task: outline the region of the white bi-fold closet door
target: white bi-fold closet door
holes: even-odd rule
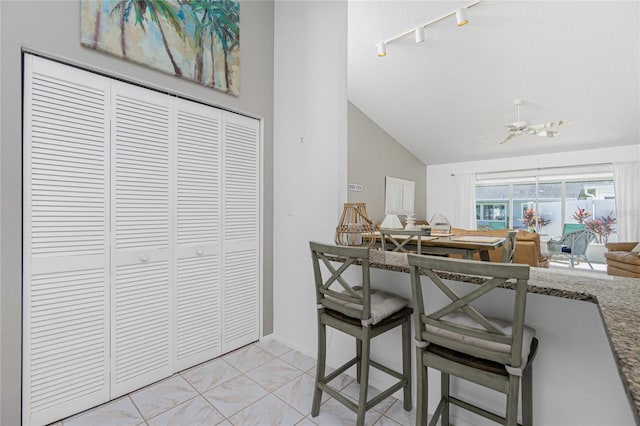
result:
[[[23,253],[23,419],[26,424],[45,424],[96,405],[258,339],[259,335],[259,198],[259,121],[25,54],[24,118]]]

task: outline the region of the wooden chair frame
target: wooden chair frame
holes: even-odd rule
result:
[[[382,251],[409,252],[406,246],[412,239],[416,238],[416,254],[422,254],[422,230],[397,230],[380,228],[380,232]],[[397,236],[404,236],[405,238],[398,242]],[[393,246],[389,245],[388,242],[392,242]]]
[[[413,298],[417,369],[417,402],[416,425],[426,425],[427,419],[428,398],[427,367],[435,368],[441,371],[441,398],[430,424],[434,426],[441,417],[443,425],[448,425],[450,403],[505,425],[516,425],[519,386],[522,379],[523,425],[532,426],[532,363],[538,341],[534,338],[528,361],[523,369],[522,349],[529,266],[440,258],[428,256],[420,256],[409,254],[409,259]],[[511,335],[506,335],[470,304],[477,299],[504,284],[507,280],[515,280],[515,289]],[[450,395],[450,374],[506,394],[506,415],[502,416]],[[434,272],[439,271],[489,277],[487,281],[463,296],[459,295]],[[427,348],[430,344],[510,367],[501,375],[479,367],[465,364],[438,354],[433,348]],[[452,301],[445,306],[430,313],[426,314],[423,297],[421,274],[425,275]],[[509,352],[503,352],[474,345],[430,331],[436,329],[444,330],[492,343],[507,345]],[[445,315],[462,310],[482,328],[467,327],[444,319]]]
[[[368,248],[335,246],[310,241],[317,303],[318,344],[317,367],[312,410],[313,418],[319,414],[322,392],[326,392],[338,401],[357,414],[357,426],[363,426],[366,412],[398,390],[403,389],[404,407],[408,412],[412,408],[411,390],[410,318],[412,310],[409,306],[374,325],[371,324],[371,298]],[[397,372],[370,359],[370,343],[373,338],[398,326],[402,326],[402,373]],[[355,337],[356,341],[356,356],[329,374],[326,374],[326,329],[327,325]],[[328,383],[334,379],[353,365],[356,365],[356,374],[360,389],[358,403],[354,403]],[[368,401],[367,396],[370,367],[374,367],[396,378],[398,382]],[[353,265],[361,265],[362,274],[361,291],[347,281],[343,276],[344,272]],[[327,256],[337,256],[344,259],[343,263],[337,267],[329,260]],[[323,279],[321,263],[331,275],[327,279]],[[361,308],[347,307],[335,301],[348,302]],[[337,291],[329,288],[336,283],[344,291]]]
[[[503,246],[503,250],[501,260],[502,263],[513,263],[513,259],[515,254],[517,240],[517,236],[520,231],[509,231],[506,239]]]

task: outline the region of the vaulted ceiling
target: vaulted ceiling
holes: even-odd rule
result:
[[[426,41],[416,45],[413,33],[388,45],[386,58],[376,56],[375,44],[471,3],[458,1],[348,0],[348,93],[350,101],[426,164],[435,164],[579,150],[640,143],[640,7],[637,1],[484,1],[468,10],[469,25],[458,28],[454,16],[425,28]],[[507,133],[502,124],[516,121],[516,109],[513,100],[522,98],[521,119],[534,123],[567,119],[571,124],[556,128],[560,133],[554,138],[520,135],[504,145],[499,143]]]

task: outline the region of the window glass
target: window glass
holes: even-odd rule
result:
[[[523,183],[522,179],[507,182],[503,181],[498,184],[477,184],[476,189],[476,216],[478,229],[500,229],[504,228],[525,229],[534,229],[542,234],[541,238],[545,240],[551,237],[562,235],[565,224],[573,224],[582,223],[596,235],[595,242],[617,241],[616,228],[615,193],[612,179],[602,179],[601,174],[596,177],[577,179],[568,176],[547,178],[543,183]]]
[[[510,227],[508,212],[510,188],[509,185],[491,185],[489,186],[476,186],[476,207],[477,229],[505,229]]]

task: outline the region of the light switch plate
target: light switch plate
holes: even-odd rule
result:
[[[359,184],[348,184],[348,191],[361,192],[363,191],[363,185]]]

